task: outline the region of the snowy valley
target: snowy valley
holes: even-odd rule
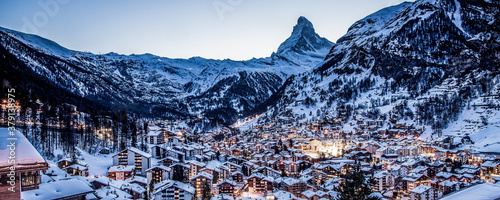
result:
[[[99,54],[70,50],[41,37],[0,27],[0,78],[3,90],[16,89],[16,99],[6,94],[1,103],[2,115],[0,132],[6,145],[8,134],[13,133],[29,158],[15,164],[18,169],[30,171],[16,174],[22,179],[20,198],[25,199],[116,199],[257,200],[432,199],[499,199],[500,192],[500,2],[488,0],[417,0],[384,8],[357,21],[334,43],[318,35],[310,21],[300,16],[290,35],[269,57],[240,61],[227,59],[219,60],[196,57],[185,59],[166,58],[150,54],[124,55],[115,53]],[[0,162],[1,187],[7,184],[9,178],[7,162]],[[10,153],[8,148],[0,146],[2,156]],[[74,190],[63,183],[78,185]]]

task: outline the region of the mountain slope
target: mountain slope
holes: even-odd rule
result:
[[[276,119],[286,119],[297,122],[306,122],[319,121],[329,124],[337,124],[337,120],[341,121],[338,128],[349,131],[354,129],[357,120],[382,120],[386,122],[382,129],[392,128],[397,122],[427,127],[422,137],[431,137],[435,134],[450,134],[450,123],[461,119],[461,114],[467,105],[476,102],[485,102],[484,107],[490,112],[499,113],[493,109],[500,104],[498,97],[500,57],[500,34],[499,25],[500,3],[493,1],[443,0],[420,0],[413,3],[404,3],[381,10],[357,22],[351,26],[346,35],[340,38],[325,58],[325,62],[311,72],[295,77],[292,83],[288,85],[275,105],[267,105],[271,107],[261,119],[260,123],[267,123]],[[484,112],[481,117],[487,117]]]
[[[202,116],[220,109],[225,111],[225,117],[218,120],[228,124],[239,116],[245,115],[257,105],[266,100],[278,89],[286,78],[293,74],[302,73],[320,63],[326,54],[324,48],[330,48],[334,44],[321,37],[321,45],[309,46],[307,52],[314,52],[314,55],[306,54],[289,57],[272,57],[248,60],[249,61],[215,60],[196,57],[188,59],[170,59],[149,54],[125,56],[114,53],[99,55],[69,50],[60,46],[54,42],[37,36],[0,28],[0,46],[5,50],[1,52],[4,58],[9,57],[17,60],[15,64],[4,66],[12,69],[19,68],[37,75],[44,80],[44,84],[70,93],[85,102],[90,101],[118,109],[126,109],[136,112],[176,118],[195,115]],[[301,16],[298,27],[307,20],[307,31],[294,32],[291,37],[306,38],[319,38],[308,20]],[[291,47],[280,47],[279,51],[295,52],[294,45],[295,41],[288,39],[286,43]],[[47,95],[42,91],[33,91],[38,97]],[[5,82],[12,82],[9,77],[4,77]]]

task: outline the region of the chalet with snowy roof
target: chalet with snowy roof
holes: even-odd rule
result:
[[[286,173],[290,176],[297,176],[303,170],[308,168],[313,165],[312,164],[306,161],[299,161],[295,162],[286,160],[282,162],[284,165],[284,169]]]
[[[397,154],[402,157],[405,157],[410,155],[410,151],[408,147],[406,146],[397,146],[397,148],[395,148],[395,154]]]
[[[245,159],[241,157],[229,156],[227,159],[228,163],[229,162],[240,164],[246,161]]]
[[[250,174],[250,172],[258,168],[259,166],[256,164],[252,162],[248,161],[243,163],[242,164],[242,172],[246,167],[247,171],[248,172],[243,172],[249,174]]]
[[[132,195],[125,191],[121,189],[120,190],[122,184],[119,186],[105,186],[96,190],[95,189],[95,193],[99,200],[100,199],[132,199],[133,197]]]
[[[456,172],[460,174],[468,174],[480,176],[482,173],[481,167],[473,165],[463,165],[459,168],[461,169],[457,169]]]
[[[302,192],[312,188],[307,184],[307,183],[298,179],[287,177],[283,177],[285,178],[281,178],[281,180],[276,180],[276,182],[280,181],[279,182],[280,189],[291,193],[296,196],[301,196]]]
[[[317,186],[313,180],[313,177],[312,176],[304,175],[302,177],[301,175],[298,179],[307,183],[313,186]]]
[[[179,162],[181,161],[177,159],[172,157],[167,157],[165,158],[164,158],[158,161],[159,164],[162,165],[167,166],[167,167]]]
[[[264,175],[260,173],[254,173],[247,178],[249,192],[262,194],[272,192],[273,188],[274,178],[267,176]]]
[[[384,157],[383,156],[383,155],[390,154],[395,154],[395,152],[393,148],[387,147],[382,147],[378,149],[375,152],[375,157],[380,158]]]
[[[430,186],[424,185],[418,185],[418,186],[411,190],[410,194],[411,200],[435,200],[441,197],[442,196],[442,192],[438,189]]]
[[[189,180],[190,166],[184,163],[177,163],[170,166],[171,170],[172,168],[171,173],[172,179],[183,182],[184,183],[189,183]]]
[[[327,174],[328,177],[333,177],[341,174],[341,170],[342,169],[338,168],[346,165],[348,164],[339,165],[325,164],[315,164],[311,167],[315,170],[317,170],[322,172],[326,174]]]
[[[184,153],[186,161],[187,160],[191,160],[195,155],[199,155],[201,151],[195,147],[193,147],[189,145],[184,145],[182,146],[176,146],[176,148],[180,148],[180,151]]]
[[[75,164],[70,165],[66,167],[62,168],[65,171],[70,175],[75,176],[83,176],[85,177],[89,175],[88,169],[88,165],[85,164],[85,165],[75,163]]]
[[[271,160],[266,162],[265,161],[265,166],[275,169],[278,169],[276,165],[278,165],[276,164],[280,162],[275,160]]]
[[[241,171],[242,167],[242,166],[235,163],[230,162],[226,162],[223,164],[229,168],[229,172],[231,173],[237,171]]]
[[[174,134],[168,131],[168,133],[165,129],[157,127],[150,127],[149,133],[146,136],[147,142],[150,144],[155,144],[153,145],[162,144],[168,142],[169,138],[170,135],[174,135]]]
[[[210,174],[203,172],[201,172],[195,175],[196,176],[191,177],[190,182],[195,188],[196,190],[195,195],[197,198],[201,198],[204,186],[207,184],[210,186],[212,185],[213,180],[213,176]]]
[[[264,160],[264,154],[262,153],[255,153],[251,155],[251,158],[254,160]]]
[[[452,181],[447,180],[440,182],[438,185],[438,189],[443,192],[443,195],[449,194],[449,193],[460,190],[461,186],[461,183],[456,181]]]
[[[154,167],[153,167],[146,170],[147,176],[147,181],[148,183],[155,184],[172,178],[172,170],[171,168],[166,166],[159,165]]]
[[[436,173],[435,175],[435,170],[434,170],[431,168],[423,166],[419,166],[415,168],[410,171],[410,173],[417,173],[426,175],[426,176],[431,178],[435,177]]]
[[[39,188],[41,172],[46,170],[50,167],[40,154],[26,138],[23,134],[18,131],[13,131],[14,135],[10,136],[8,128],[0,128],[0,155],[5,155],[5,157],[0,160],[0,193],[5,194],[1,198],[10,199],[19,199],[20,192],[37,189]],[[11,177],[15,177],[17,181],[13,182],[16,192],[8,191],[12,186],[10,181]],[[12,160],[8,159],[9,155],[11,155],[11,148],[15,154],[15,164],[11,164]],[[9,146],[15,140],[14,148]],[[15,167],[15,171],[11,171],[11,166]]]
[[[256,169],[253,172],[252,170],[252,174],[257,173],[261,173],[267,176],[269,176],[275,178],[282,176],[280,172],[269,167],[267,167],[263,166],[265,167],[260,167]]]
[[[80,180],[74,179],[70,179],[68,180],[64,180],[47,183],[40,184],[38,189],[26,191],[21,192],[21,199],[30,200],[37,200],[60,199],[86,199],[86,196],[94,193],[94,190],[86,183]],[[5,196],[1,197],[7,199]]]
[[[189,178],[190,178],[200,172],[200,170],[204,168],[206,165],[205,163],[194,160],[189,160],[185,163],[188,164],[190,167],[189,174]]]
[[[402,183],[403,189],[403,190],[410,191],[412,190],[419,185],[428,185],[431,181],[431,179],[426,176],[422,174],[409,173],[402,179],[403,185]]]
[[[308,181],[313,185],[318,186],[320,186],[323,181],[326,180],[328,175],[322,171],[316,170],[310,168],[305,170],[304,169],[301,173],[301,176],[309,176],[312,178]]]
[[[281,191],[279,191],[272,193],[272,197],[271,198],[278,200],[302,200],[302,198],[296,196],[289,192],[280,190]]]
[[[174,158],[182,162],[184,161],[185,157],[185,153],[174,149],[171,147],[164,144],[162,145],[155,145],[151,148],[151,152],[153,156],[157,159],[163,159],[169,157]]]
[[[105,177],[100,177],[93,180],[92,184],[96,189],[97,196],[100,198],[129,198],[140,199],[144,197],[146,190],[144,184],[138,182],[143,182],[138,179],[130,178],[125,181],[123,180],[115,180]]]
[[[134,166],[135,172],[138,175],[146,176],[146,170],[150,168],[151,166],[151,154],[149,154],[145,152],[133,147],[129,147],[129,148],[118,153],[114,155],[113,156],[113,166]]]
[[[255,169],[261,166],[265,166],[267,163],[267,162],[260,160],[251,160],[248,162],[250,162],[256,166]]]
[[[458,181],[460,177],[460,175],[448,172],[444,172],[442,171],[436,174],[436,178],[441,181],[447,180],[452,181]]]
[[[407,160],[406,162],[402,163],[401,164],[401,165],[406,167],[410,170],[412,170],[420,166],[425,166],[426,164],[426,162],[422,160],[410,159],[412,160]]]
[[[224,194],[232,197],[236,197],[239,193],[239,187],[235,181],[227,180],[223,180],[216,185],[216,190],[218,194]]]
[[[372,189],[376,191],[381,191],[390,190],[394,189],[395,183],[395,176],[390,173],[386,171],[379,171],[373,175],[374,183],[374,185],[372,185]]]
[[[367,151],[352,151],[352,152],[345,154],[344,153],[344,158],[345,157],[352,160],[358,160],[366,162],[370,162],[372,158],[371,153]]]
[[[429,168],[435,170],[433,171],[439,172],[443,170],[447,165],[447,164],[438,160],[435,161],[427,164]]]
[[[135,166],[113,166],[108,169],[108,177],[115,180],[125,180],[132,177],[133,173],[135,169]]]
[[[222,163],[218,161],[215,160],[208,162],[206,166],[202,169],[199,171],[204,172],[211,174],[215,176],[217,173],[218,178],[221,179],[228,179],[229,177],[230,171],[229,167],[226,166]],[[215,180],[214,178],[214,183],[218,182],[220,180]]]
[[[420,156],[421,154],[421,146],[410,146],[408,147],[407,147],[409,151],[409,156]]]
[[[327,193],[323,191],[319,190],[315,192],[311,190],[307,190],[303,192],[302,192],[301,196],[303,199],[312,200],[326,199],[330,199],[328,193]]]
[[[245,178],[243,173],[240,171],[236,171],[234,172],[233,172],[230,174],[230,178],[234,181],[238,183],[239,183],[243,182],[244,178]]]
[[[284,159],[283,155],[277,154],[273,154],[271,159],[275,161],[282,161]]]
[[[103,148],[98,151],[100,155],[101,154],[106,154],[106,155],[111,153],[110,149],[106,147]]]
[[[390,160],[394,161],[397,160],[400,156],[398,154],[394,153],[392,154],[383,154],[381,157],[382,160]]]
[[[293,161],[297,161],[300,160],[304,161],[311,162],[311,160],[312,160],[310,156],[305,154],[299,153],[297,153],[293,155]]]
[[[104,176],[100,176],[102,177],[95,178],[90,181],[91,184],[93,188],[97,189],[101,188],[105,186],[108,186],[113,180],[114,179],[109,179],[111,178]]]
[[[239,148],[231,148],[230,153],[230,155],[235,156],[242,156],[243,154],[243,150],[242,150]]]
[[[334,177],[336,178],[331,178],[325,181],[320,187],[322,190],[327,191],[331,191],[335,188],[339,186],[339,184],[345,182],[345,180],[344,178]]]
[[[169,139],[169,143],[173,145],[174,146],[178,146],[182,145],[185,141],[185,138],[183,138],[180,136],[171,136]]]
[[[133,199],[145,199],[143,198],[147,195],[146,192],[147,190],[142,186],[138,184],[134,183],[129,183],[122,185],[121,189],[128,193],[131,194]]]
[[[62,169],[73,164],[74,162],[73,163],[72,159],[68,158],[64,158],[58,161],[57,162],[57,166],[61,169]]]
[[[486,169],[486,173],[490,175],[500,175],[500,162],[498,161],[485,161],[481,166]]]
[[[196,189],[190,185],[180,182],[172,180],[166,180],[161,182],[154,185],[154,192],[152,192],[153,195],[155,200],[162,200],[166,199],[175,200],[192,200],[195,194]]]
[[[126,180],[127,182],[131,183],[135,183],[144,187],[147,187],[148,185],[148,179],[146,177],[138,176],[134,176]]]

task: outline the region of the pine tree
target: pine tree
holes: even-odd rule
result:
[[[248,169],[246,166],[247,165],[242,165],[242,171],[243,175],[248,176],[249,176]]]
[[[346,176],[346,180],[345,183],[341,183],[338,187],[333,190],[339,192],[339,196],[337,200],[350,200],[354,199],[359,200],[377,200],[381,198],[376,197],[368,197],[372,193],[372,189],[370,187],[370,183],[374,180],[372,179],[366,180],[361,171],[360,164],[356,163]]]
[[[202,200],[210,200],[212,196],[210,184],[209,185],[208,181],[204,183],[202,193]]]
[[[133,121],[132,121],[130,125],[131,133],[131,146],[133,147],[137,147],[137,129],[135,120]]]
[[[216,184],[219,182],[219,172],[215,171],[213,173],[213,183]]]
[[[184,176],[184,167],[180,165],[176,165],[175,167],[174,165],[174,171],[172,179],[173,180],[181,182],[183,182],[185,177]]]
[[[41,120],[40,137],[40,141],[42,141],[42,150],[43,154],[46,154],[43,156],[47,156],[46,152],[48,133],[47,116],[47,107],[48,106],[44,105],[42,114],[41,112],[40,115]]]
[[[153,181],[150,181],[148,185],[148,189],[146,193],[146,198],[145,198],[146,200],[150,199],[151,192],[152,194],[154,191],[154,186]]]
[[[287,177],[287,175],[284,169],[280,170],[281,172],[281,177]]]
[[[141,144],[140,146],[141,150],[146,151],[147,151],[147,145],[145,143],[145,139],[148,137],[144,138],[146,135],[147,137],[148,131],[149,133],[148,127],[148,123],[146,122],[144,122],[143,127],[144,132],[141,136]]]
[[[217,160],[220,160],[220,151],[216,151],[216,156]]]

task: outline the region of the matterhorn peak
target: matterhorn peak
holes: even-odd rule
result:
[[[292,36],[301,37],[299,36],[310,37],[316,35],[317,35],[314,28],[312,23],[306,18],[302,16],[297,20],[297,24],[294,27],[293,29]]]
[[[323,52],[326,48],[326,51],[330,50],[333,45],[333,43],[324,38],[321,37],[316,33],[312,23],[305,17],[302,16],[298,18],[297,23],[294,27],[291,36],[280,45],[277,52],[277,55],[286,57],[286,53],[287,54],[291,53],[304,55],[311,53],[316,53],[320,51]]]
[[[306,18],[302,16],[300,16],[297,21],[297,25],[294,27],[305,27],[314,29],[313,26],[313,24]]]

